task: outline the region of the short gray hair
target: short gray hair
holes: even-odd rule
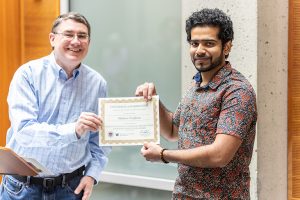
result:
[[[81,14],[76,12],[70,12],[61,15],[57,17],[55,21],[54,20],[53,25],[51,31],[53,33],[57,32],[56,31],[56,28],[60,25],[62,21],[70,19],[82,24],[86,25],[86,26],[88,30],[88,34],[90,39],[91,32],[91,28],[89,23],[85,17]]]

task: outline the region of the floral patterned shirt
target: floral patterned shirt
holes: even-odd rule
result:
[[[243,75],[236,70],[232,68],[228,61],[225,66],[220,69],[206,87],[200,87],[198,82],[194,82],[181,101],[173,117],[173,123],[179,127],[179,136],[178,149],[188,149],[211,144],[214,142],[217,134],[227,134],[241,139],[242,143],[231,162],[223,168],[207,168],[193,167],[178,163],[178,171],[179,175],[176,181],[173,193],[173,200],[214,199],[250,199],[249,189],[250,187],[250,179],[249,166],[251,159],[255,137],[257,116],[256,103],[256,96],[252,87]]]

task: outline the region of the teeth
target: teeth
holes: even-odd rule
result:
[[[68,49],[71,51],[75,52],[79,52],[81,50],[79,49]]]

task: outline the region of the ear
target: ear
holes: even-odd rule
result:
[[[52,49],[55,45],[55,41],[54,43],[55,38],[55,34],[54,33],[50,33],[49,35],[49,39]]]
[[[228,41],[227,44],[226,42],[223,49],[224,55],[228,56],[231,50],[232,45],[232,41]]]

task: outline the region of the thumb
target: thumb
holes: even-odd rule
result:
[[[150,146],[148,142],[145,142],[144,145],[145,150],[147,150]]]

